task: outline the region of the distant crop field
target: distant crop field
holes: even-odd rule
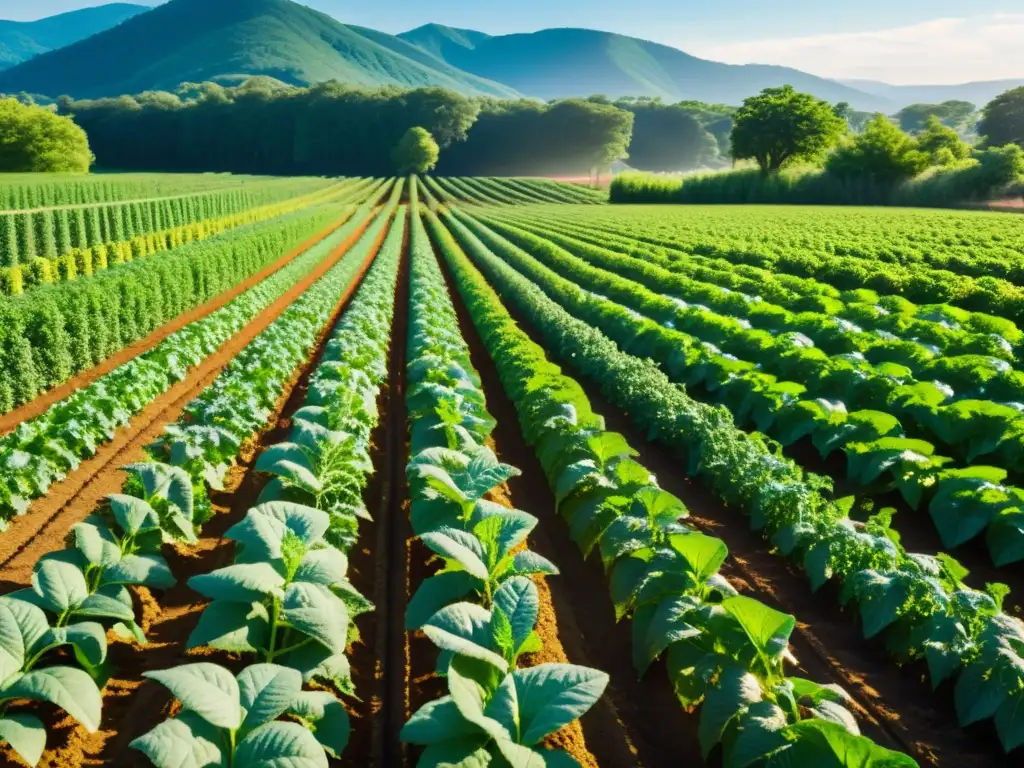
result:
[[[115,188],[58,189],[30,179],[0,214],[7,294],[0,296],[0,659],[6,675],[0,749],[4,765],[303,766],[760,766],[979,766],[1011,764],[1022,754],[1024,699],[1024,577],[1024,246],[1016,214],[883,208],[609,205],[603,190],[541,178],[250,179],[151,176]]]

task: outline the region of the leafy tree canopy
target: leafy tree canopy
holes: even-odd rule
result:
[[[831,105],[811,95],[797,92],[790,86],[766,89],[756,96],[748,98],[735,114],[731,140],[734,159],[755,159],[763,173],[776,173],[790,162],[817,158],[833,147],[846,129],[846,122],[835,114]]]
[[[949,165],[967,159],[971,154],[971,146],[962,140],[956,130],[942,123],[937,116],[933,115],[928,118],[925,130],[918,136],[918,148],[930,156],[932,164],[939,165]]]
[[[1007,91],[997,97],[984,108],[982,121],[979,126],[979,132],[986,137],[986,144],[992,148],[1012,144],[1024,147],[1024,86]]]
[[[400,175],[425,173],[435,168],[439,159],[440,149],[432,135],[424,128],[417,125],[408,129],[394,150],[393,157],[397,171]]]
[[[0,100],[0,172],[46,172],[83,173],[88,171],[93,159],[86,133],[69,118],[60,116],[51,110],[43,107],[26,105],[13,98]]]
[[[920,174],[931,164],[931,157],[919,148],[917,142],[882,114],[877,114],[865,127],[863,133],[847,138],[827,160],[826,168],[829,173],[840,178],[867,178],[884,185],[893,185]]]

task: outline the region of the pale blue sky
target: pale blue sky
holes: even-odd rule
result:
[[[739,63],[751,61],[786,64],[830,77],[866,77],[899,82],[953,82],[1004,77],[1024,77],[1024,0],[735,0],[431,0],[308,0],[304,3],[346,22],[397,33],[430,21],[500,34],[559,26],[585,26],[646,38],[678,47],[700,56]],[[106,2],[102,0],[0,0],[0,19],[30,19]]]

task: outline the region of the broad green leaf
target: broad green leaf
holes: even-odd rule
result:
[[[699,737],[703,756],[706,760],[713,747],[721,741],[726,728],[730,722],[748,707],[762,700],[762,693],[760,685],[756,677],[742,669],[735,667],[726,667],[722,672],[716,684],[709,688],[700,710]]]
[[[166,561],[160,555],[134,555],[130,554],[124,556],[118,563],[104,570],[102,578],[102,584],[144,585],[153,589],[166,590],[174,586],[176,581]]]
[[[687,517],[689,513],[682,501],[670,493],[655,486],[649,486],[634,494],[632,503],[631,514],[645,517],[655,525],[664,526],[677,522],[681,518]]]
[[[335,654],[343,654],[346,648],[349,624],[349,615],[344,602],[330,591],[318,585],[300,582],[291,584],[287,589],[282,604],[282,617],[291,627],[305,635],[312,637]]]
[[[23,698],[51,702],[65,711],[85,727],[89,733],[94,733],[99,727],[101,715],[101,695],[94,680],[84,671],[70,667],[56,666],[32,671],[19,678],[1,693],[2,698]]]
[[[17,628],[20,633],[25,657],[37,654],[46,643],[50,628],[50,622],[43,610],[35,604],[27,600],[14,598],[17,593],[13,593],[5,598],[0,598],[0,606],[7,609],[16,621]],[[4,646],[17,654],[16,648],[7,645],[7,641],[14,643],[13,638],[4,639]],[[35,593],[31,590],[21,590],[25,595],[35,597]],[[9,624],[4,628],[5,636],[9,629]],[[20,662],[17,669],[21,668]]]
[[[446,696],[427,703],[414,713],[402,728],[400,739],[406,743],[420,745],[439,744],[450,740],[482,734],[480,728],[463,717],[451,696]]]
[[[47,733],[44,725],[37,717],[27,714],[12,713],[0,716],[0,741],[5,742],[27,763],[31,766],[38,766],[46,746]]]
[[[781,708],[769,701],[760,701],[750,705],[746,715],[740,719],[741,726],[735,742],[728,751],[728,757],[725,762],[726,768],[746,768],[768,755],[786,746],[787,742],[782,730],[787,723],[785,714]]]
[[[280,595],[285,583],[285,579],[272,564],[264,563],[234,564],[209,573],[193,577],[188,582],[189,587],[200,594],[212,600],[220,600],[244,603],[259,602],[271,595]]]
[[[241,705],[246,712],[242,727],[242,732],[249,732],[262,725],[274,720],[289,709],[302,691],[302,676],[298,671],[275,664],[254,664],[243,670],[237,677]]]
[[[0,601],[0,680],[6,680],[21,669],[26,660],[26,652],[25,643],[17,617],[9,605],[15,601]]]
[[[722,602],[722,607],[739,622],[759,653],[774,658],[780,655],[788,645],[789,638],[795,626],[795,619],[792,615],[784,614],[771,608],[756,600],[743,596],[729,597]]]
[[[210,723],[218,727],[237,730],[242,723],[243,715],[240,704],[240,693],[238,684],[234,676],[224,668],[212,663],[197,663],[178,666],[172,669],[146,672],[144,676],[155,680],[165,686],[181,703],[183,708],[197,713]]]
[[[114,618],[123,621],[134,621],[135,616],[133,607],[120,600],[105,594],[96,593],[89,596],[73,609],[73,615],[77,617]],[[117,588],[117,584],[106,587],[106,589]]]
[[[478,605],[463,602],[447,606],[434,614],[422,628],[423,632],[440,648],[453,654],[481,660],[493,665],[503,672],[507,671],[509,665],[504,658],[489,647],[492,643],[491,632],[491,613]]]
[[[711,575],[715,574],[728,557],[728,548],[722,540],[697,532],[686,534],[676,534],[670,537],[670,546],[686,560],[693,572],[698,583],[706,582]]]
[[[486,701],[486,692],[479,682],[470,674],[472,670],[472,662],[466,663],[460,658],[456,658],[448,670],[448,686],[451,697],[462,717],[495,739],[510,739],[511,735],[505,730],[501,724],[485,715]]]
[[[193,513],[193,492],[191,478],[182,468],[156,462],[147,462],[128,465],[124,469],[128,472],[134,474],[142,481],[147,497],[157,496],[165,498],[180,509],[187,519],[191,520]]]
[[[568,664],[542,664],[531,668],[513,671],[520,708],[521,744],[532,746],[581,716],[595,704],[605,690],[609,680],[608,675],[600,671]]]
[[[254,653],[267,647],[269,643],[269,615],[265,606],[259,603],[244,603],[214,600],[206,607],[201,615],[198,623],[188,639],[188,648],[207,647],[234,653]]]
[[[487,581],[489,577],[489,570],[482,558],[483,554],[482,546],[477,538],[471,534],[451,528],[447,528],[424,534],[421,538],[425,545],[436,553],[447,559],[455,560],[470,575],[483,581]]]
[[[109,530],[105,526],[101,527],[88,521],[84,521],[73,525],[72,533],[75,548],[80,551],[90,565],[113,566],[121,559],[121,552],[120,547]]]
[[[701,604],[699,599],[691,596],[681,595],[662,600],[657,606],[641,606],[637,611],[638,616],[643,609],[648,609],[650,614],[649,621],[638,623],[635,615],[634,620],[634,629],[644,629],[642,636],[634,635],[634,663],[639,677],[643,677],[649,665],[671,645],[701,634],[701,629],[688,623],[687,616]]]
[[[559,570],[555,565],[542,556],[530,550],[521,550],[515,554],[513,561],[513,571],[517,574],[526,576],[538,574],[545,575],[559,575]]]
[[[845,768],[852,766],[859,768],[912,768],[917,765],[916,761],[904,754],[882,748],[867,738],[849,733],[843,726],[823,720],[809,719],[787,726],[784,733],[792,743],[791,748],[784,753],[787,764],[799,766],[808,765],[824,768]]]
[[[250,768],[328,768],[328,761],[323,748],[312,734],[300,725],[294,723],[277,721],[266,724],[247,735],[237,746],[233,764]]]
[[[149,503],[142,499],[130,496],[118,494],[114,494],[107,497],[113,514],[125,534],[134,535],[142,531],[160,528],[159,516]]]
[[[207,768],[224,765],[223,741],[221,732],[195,712],[185,711],[178,716],[164,721],[144,735],[133,740],[130,746],[146,755],[156,768]]]
[[[305,682],[317,680],[333,683],[341,693],[355,697],[356,693],[352,683],[350,661],[344,653],[335,653],[318,643],[310,643],[301,646],[282,657],[281,662],[286,666],[296,669],[302,673]]]
[[[83,602],[89,595],[84,575],[78,568],[69,563],[48,559],[40,562],[32,575],[31,580],[33,589],[42,600],[43,606],[54,613],[60,614]]]
[[[495,757],[485,745],[488,737],[481,737],[464,737],[438,744],[433,744],[427,747],[416,764],[416,768],[498,768],[504,763],[507,767],[508,763]]]
[[[315,473],[315,468],[304,447],[293,443],[284,442],[270,446],[261,453],[256,462],[255,469],[261,472],[278,473],[276,465],[282,462],[286,462],[303,468],[306,472],[311,474]]]
[[[1000,705],[995,715],[995,723],[1002,747],[1007,753],[1024,744],[1024,691],[1018,691]]]
[[[539,596],[536,585],[532,580],[524,577],[515,577],[503,583],[493,596],[494,607],[500,609],[511,625],[513,646],[514,650],[518,650],[534,630],[539,616]]]
[[[405,628],[410,631],[419,629],[440,609],[467,596],[475,589],[478,581],[464,571],[454,571],[441,573],[424,580],[411,599],[406,610]]]
[[[329,588],[347,582],[348,560],[344,553],[332,546],[307,552],[296,570],[292,580],[318,584]]]
[[[97,667],[105,661],[107,653],[106,633],[102,625],[96,622],[82,622],[62,627],[52,628],[46,641],[46,645],[72,645],[76,656],[86,667]]]
[[[340,757],[349,742],[351,727],[349,717],[344,705],[332,694],[325,691],[309,691],[299,693],[290,709],[291,713],[303,719],[312,729],[313,735],[332,757]]]

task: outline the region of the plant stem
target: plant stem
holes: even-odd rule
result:
[[[285,647],[277,651],[273,655],[273,657],[282,656],[306,645],[312,642],[314,638],[308,637],[290,646]],[[272,663],[273,658],[268,658],[268,663]]]

